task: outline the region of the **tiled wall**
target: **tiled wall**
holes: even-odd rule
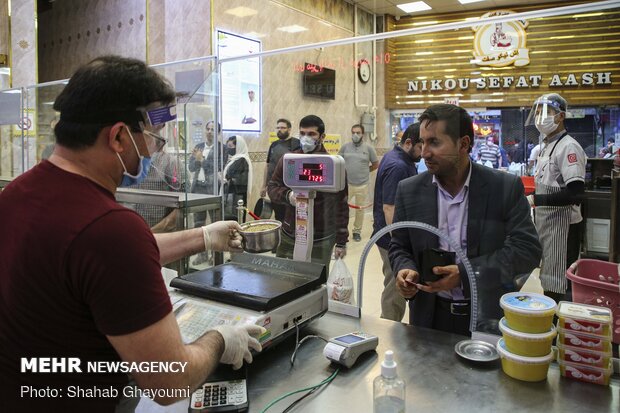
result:
[[[146,0],[62,0],[54,3],[51,9],[38,13],[38,29],[39,83],[69,77],[77,67],[102,54],[117,54],[144,60],[146,56]]]

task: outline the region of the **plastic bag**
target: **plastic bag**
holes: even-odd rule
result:
[[[327,281],[328,297],[331,300],[342,302],[348,304],[355,305],[354,295],[353,278],[345,263],[342,259],[338,258],[334,263]]]

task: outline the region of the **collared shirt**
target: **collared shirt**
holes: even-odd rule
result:
[[[409,155],[397,144],[393,149],[385,154],[382,159],[377,172],[374,194],[373,215],[373,235],[387,225],[383,208],[384,204],[391,205],[395,204],[396,189],[399,182],[418,173],[413,158]],[[377,246],[387,250],[392,236],[388,233],[375,242]]]
[[[370,164],[379,161],[375,149],[371,146],[362,142],[357,145],[351,142],[342,146],[338,154],[344,158],[348,181],[350,185],[366,185],[369,181],[370,172],[369,168]]]
[[[433,174],[432,183],[437,186],[438,224],[438,228],[442,231],[448,234],[451,239],[457,241],[463,252],[466,253],[467,249],[468,204],[469,204],[468,194],[472,168],[470,162],[468,175],[464,184],[460,191],[453,197],[439,182]],[[448,291],[439,292],[438,294],[443,297],[456,300],[460,300],[464,299],[462,288],[458,287]],[[440,238],[439,243],[439,247],[446,251],[454,251],[446,241]],[[457,264],[459,261],[457,256]]]
[[[494,144],[490,144],[486,143],[487,144],[482,145],[479,151],[480,159],[483,163],[489,160],[496,168],[498,165],[498,158],[501,154],[500,150],[498,146]]]
[[[562,130],[552,136],[545,138],[546,146],[541,150],[538,160],[551,156],[544,170],[537,171],[536,176],[537,181],[548,186],[563,189],[569,183],[573,181],[585,181],[585,170],[587,161],[587,157],[582,147],[574,138],[569,135],[565,136],[558,141],[566,132],[566,130]],[[580,207],[576,205],[571,205],[571,224],[577,223],[582,221]],[[541,162],[538,162],[540,168],[542,168]]]

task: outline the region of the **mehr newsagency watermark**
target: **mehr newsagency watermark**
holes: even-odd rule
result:
[[[143,362],[109,361],[89,361],[84,363],[77,357],[34,357],[32,358],[21,358],[21,373],[37,373],[41,374],[50,373],[98,373],[102,374],[119,373],[129,374],[140,373],[183,373],[188,362],[161,362],[157,361]],[[133,383],[120,388],[114,386],[90,385],[69,385],[65,388],[58,388],[53,386],[37,387],[23,384],[20,388],[20,396],[30,398],[92,398],[145,397],[150,399],[163,398],[189,398],[191,394],[190,387],[182,388],[150,389],[142,389]]]

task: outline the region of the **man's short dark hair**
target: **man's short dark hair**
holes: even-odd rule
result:
[[[310,115],[306,116],[300,120],[299,127],[305,127],[303,128],[312,127],[317,127],[317,129],[320,135],[322,135],[325,131],[325,127],[324,123],[321,118],[315,115]]]
[[[127,123],[135,131],[139,130],[138,122],[142,120],[142,116],[136,109],[157,102],[167,105],[175,101],[175,93],[170,83],[142,61],[131,58],[110,55],[99,57],[80,67],[73,75],[67,85],[54,102],[53,108],[60,113],[60,118],[54,129],[57,143],[70,149],[82,149],[93,145],[102,129],[120,121]]]
[[[366,133],[365,132],[365,130],[363,126],[364,125],[358,124],[354,124],[351,128],[351,130],[357,127],[361,129],[362,130],[362,134]]]
[[[407,139],[410,139],[412,144],[414,145],[421,142],[420,137],[420,122],[416,122],[408,126],[404,132],[400,140],[400,144],[403,145]]]
[[[445,120],[445,133],[451,137],[455,143],[460,138],[467,135],[470,139],[469,150],[470,153],[473,145],[474,137],[473,122],[470,116],[464,108],[450,104],[437,104],[428,107],[420,116],[418,120],[421,123],[426,120],[430,122]]]
[[[217,132],[218,134],[221,133],[221,125],[218,121],[217,126]],[[209,124],[215,124],[215,123],[212,119],[205,124],[205,129],[207,128]]]
[[[289,129],[293,126],[292,125],[291,122],[287,119],[281,118],[277,120],[276,124],[279,123],[285,123]]]

